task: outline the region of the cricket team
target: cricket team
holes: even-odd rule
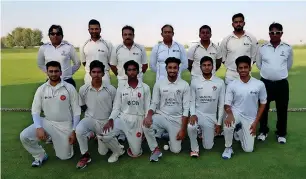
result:
[[[151,151],[150,161],[157,162],[162,157],[161,140],[166,138],[171,152],[180,154],[182,142],[187,134],[190,139],[191,157],[199,157],[200,149],[197,138],[201,138],[204,149],[212,149],[214,145],[214,138],[222,132],[225,140],[225,149],[221,157],[229,160],[234,152],[232,146],[233,138],[241,143],[242,149],[246,152],[253,152],[257,125],[260,124],[258,140],[265,141],[269,131],[267,124],[268,118],[269,103],[275,100],[277,109],[277,126],[276,136],[279,143],[286,144],[287,128],[287,112],[289,97],[289,84],[287,80],[288,74],[293,62],[293,54],[292,47],[281,40],[283,29],[282,25],[278,23],[272,23],[269,28],[270,41],[260,46],[254,36],[244,30],[245,20],[243,14],[239,13],[232,17],[233,32],[222,40],[220,46],[210,41],[212,34],[211,28],[207,25],[200,27],[199,32],[200,41],[186,52],[183,45],[173,40],[174,28],[170,25],[164,25],[161,29],[161,34],[163,41],[154,46],[151,53],[149,66],[144,45],[134,42],[135,29],[130,26],[123,26],[122,31],[123,43],[115,46],[110,42],[102,38],[100,23],[93,19],[89,21],[88,30],[91,36],[80,48],[80,60],[72,45],[63,40],[63,29],[57,25],[51,25],[48,34],[51,42],[41,46],[38,53],[37,63],[39,68],[48,75],[48,80],[36,90],[32,106],[32,116],[34,123],[21,132],[20,139],[23,146],[34,158],[33,167],[41,166],[49,157],[38,142],[46,140],[52,141],[56,156],[62,160],[70,159],[74,155],[73,144],[78,142],[81,156],[76,168],[84,169],[91,160],[87,142],[92,138],[96,137],[98,144],[98,153],[105,156],[110,149],[112,153],[108,159],[109,164],[115,162],[126,152],[130,157],[139,157],[143,153],[142,144],[145,139]],[[82,62],[85,68],[84,85],[77,91],[75,82],[72,76],[80,67]],[[156,78],[152,93],[149,86],[143,82],[143,77],[150,65],[151,70],[156,73]],[[215,75],[223,62],[226,68],[225,81]],[[190,85],[180,77],[183,70],[189,70],[191,74],[191,81]],[[251,72],[254,63],[260,70],[261,80],[252,77]],[[117,76],[118,82],[117,89],[111,84],[110,69]],[[121,140],[126,140],[129,147],[125,150]],[[80,120],[82,111],[84,111],[84,117]]]

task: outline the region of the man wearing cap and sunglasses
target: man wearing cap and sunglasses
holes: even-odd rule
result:
[[[276,105],[277,113],[277,122],[276,126],[277,130],[276,133],[277,141],[282,144],[286,143],[287,125],[287,114],[289,98],[289,85],[287,80],[288,72],[291,68],[293,63],[293,51],[291,46],[281,40],[283,33],[283,28],[281,24],[277,23],[272,23],[269,27],[270,42],[264,44],[259,48],[257,56],[256,64],[260,72],[261,79],[264,83],[267,91],[267,104],[264,112],[260,121],[260,130],[259,128],[260,135],[256,137],[259,140],[264,141],[268,135],[269,129],[267,125],[268,121],[268,117],[269,105],[271,101],[275,101]]]
[[[80,68],[81,63],[76,53],[76,51],[73,45],[72,45],[66,41],[62,40],[63,38],[63,31],[61,26],[57,25],[53,25],[49,28],[48,35],[50,39],[50,42],[46,43],[40,47],[38,54],[37,61],[38,66],[42,71],[46,73],[46,68],[45,66],[47,62],[52,61],[59,61],[62,67],[62,74],[61,78],[68,83],[72,84],[75,88],[76,86],[75,82],[72,77],[75,72]],[[71,61],[73,62],[73,66],[71,66]]]

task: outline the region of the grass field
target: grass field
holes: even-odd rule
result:
[[[33,178],[38,179],[42,178],[46,179],[61,178],[119,178],[187,178],[282,178],[305,178],[306,162],[306,153],[302,150],[306,148],[304,140],[306,137],[305,129],[306,125],[305,121],[306,113],[289,113],[288,128],[288,143],[285,145],[281,145],[276,142],[274,133],[276,116],[276,113],[270,113],[269,123],[271,130],[268,140],[264,143],[256,142],[255,147],[255,152],[251,153],[244,153],[237,142],[233,146],[235,153],[234,157],[230,160],[226,161],[220,158],[224,148],[224,138],[218,138],[216,139],[214,148],[210,151],[201,150],[201,155],[199,159],[191,159],[189,156],[189,141],[187,137],[183,144],[183,149],[181,153],[176,155],[166,151],[159,163],[150,163],[148,160],[150,153],[146,143],[143,144],[144,154],[139,158],[133,159],[125,155],[120,158],[119,162],[112,164],[107,163],[108,156],[100,156],[97,151],[97,145],[94,141],[90,141],[89,150],[92,154],[93,161],[85,170],[77,170],[75,167],[80,155],[77,144],[75,147],[75,156],[71,159],[67,161],[60,161],[55,157],[52,145],[43,145],[47,151],[50,157],[46,164],[41,168],[31,168],[32,157],[26,151],[22,146],[19,139],[19,133],[26,127],[32,123],[31,114],[24,112],[2,112],[1,143],[2,148],[1,153],[1,175],[3,179]],[[2,51],[1,66],[2,79],[1,80],[1,108],[30,108],[35,90],[40,85],[44,82],[46,78],[36,65],[36,59],[37,49],[27,49],[29,50],[18,49],[10,50],[6,49]],[[294,62],[293,69],[289,72],[290,94],[290,100],[289,107],[294,108],[306,107],[305,100],[305,96],[306,86],[305,82],[306,76],[306,49],[298,49],[294,51]],[[144,80],[152,89],[155,75],[149,70],[144,76]],[[84,67],[82,67],[74,76],[79,88],[83,83]],[[216,75],[223,78],[225,71],[223,65]],[[183,78],[189,82],[190,74],[184,71]],[[253,76],[259,77],[258,69],[254,66],[253,71]],[[112,75],[112,82],[116,87],[117,81]]]

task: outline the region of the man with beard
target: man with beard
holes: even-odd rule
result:
[[[268,135],[269,130],[268,126],[268,113],[270,105],[270,102],[275,100],[277,112],[277,123],[276,125],[277,129],[276,133],[278,142],[282,144],[286,143],[287,127],[287,114],[289,98],[289,84],[287,79],[288,75],[288,71],[291,69],[293,62],[293,51],[291,46],[281,40],[283,33],[283,28],[281,24],[277,23],[272,23],[269,28],[270,42],[262,45],[257,56],[257,66],[260,71],[261,80],[263,81],[266,87],[268,95],[268,100],[260,125],[258,140],[264,141]]]
[[[185,81],[179,78],[179,68],[181,61],[174,57],[168,57],[165,62],[166,66],[167,78],[159,81],[154,85],[153,92],[152,102],[148,113],[144,121],[143,126],[144,133],[151,151],[152,151],[150,161],[157,162],[162,155],[155,137],[159,137],[160,139],[162,133],[166,131],[169,133],[169,140],[170,150],[174,153],[179,153],[181,150],[181,143],[184,138],[186,134],[188,119],[190,99],[190,91],[189,84]]]
[[[88,28],[91,38],[87,40],[84,44],[80,49],[80,59],[84,66],[86,71],[84,79],[84,83],[89,83],[90,85],[91,79],[89,67],[91,62],[95,60],[98,60],[102,62],[105,67],[103,79],[104,84],[105,83],[110,83],[110,74],[109,72],[110,68],[109,64],[111,56],[111,53],[113,49],[113,45],[112,44],[101,37],[101,29],[99,21],[93,19],[89,21]]]
[[[138,44],[134,42],[135,32],[134,28],[130,26],[124,26],[122,29],[122,33],[123,43],[116,46],[112,52],[111,60],[110,62],[111,68],[114,73],[117,77],[118,81],[118,87],[122,85],[126,84],[128,78],[126,74],[125,73],[123,66],[127,61],[132,60],[136,61],[139,65],[140,69],[139,68],[138,80],[141,81],[143,80],[143,75],[146,71],[148,67],[148,65],[146,51],[143,45]]]
[[[221,43],[222,59],[224,64],[226,68],[225,80],[225,84],[227,85],[232,81],[239,78],[239,75],[236,70],[237,68],[235,64],[235,60],[240,56],[244,56],[245,55],[250,57],[252,61],[252,63],[255,63],[255,59],[258,47],[258,43],[256,38],[252,35],[244,30],[245,21],[244,16],[243,14],[240,13],[236,14],[232,17],[232,25],[234,29],[233,33],[224,38]]]
[[[212,35],[211,30],[211,28],[207,25],[202,25],[204,26],[200,27],[199,32],[200,42],[189,48],[188,53],[187,52],[189,66],[188,68],[191,73],[193,80],[196,76],[202,78],[202,72],[200,63],[201,59],[205,56],[209,56],[213,59],[213,63],[212,65],[213,69],[212,74],[214,75],[216,71],[220,68],[222,60],[222,55],[221,50],[217,44],[212,43],[210,39]]]
[[[40,47],[39,51],[38,52],[37,63],[39,68],[45,73],[47,73],[46,64],[47,62],[54,61],[59,61],[62,67],[62,74],[61,78],[65,81],[71,84],[75,87],[77,87],[76,86],[75,82],[72,77],[75,72],[80,68],[81,63],[76,53],[76,51],[73,45],[72,45],[66,41],[62,40],[63,38],[63,31],[61,26],[57,25],[52,25],[49,29],[48,34],[51,42],[46,43]],[[71,66],[71,61],[73,62],[73,66]]]
[[[141,81],[138,80],[139,69],[139,64],[132,60],[125,62],[123,67],[128,78],[126,84],[122,85],[118,88],[113,107],[113,110],[110,116],[108,123],[104,127],[102,136],[102,140],[113,150],[111,151],[118,151],[113,154],[109,160],[109,162],[115,162],[124,152],[121,146],[115,137],[119,131],[123,131],[127,138],[129,145],[127,152],[130,157],[138,157],[142,154],[142,150],[141,146],[143,133],[142,127],[143,121],[148,112],[150,104],[151,99],[151,95],[149,86]]]
[[[75,88],[70,84],[64,81],[60,77],[62,74],[60,62],[55,61],[51,61],[46,63],[46,68],[49,80],[38,88],[35,94],[31,110],[34,123],[21,132],[20,137],[21,142],[24,147],[34,158],[32,165],[32,167],[37,167],[41,166],[43,162],[47,160],[48,156],[43,148],[38,143],[42,140],[46,140],[48,135],[53,138],[53,145],[57,157],[62,160],[66,160],[71,158],[74,155],[73,146],[76,140],[75,130],[80,120],[81,109],[78,103],[78,94]],[[40,116],[43,109],[45,118]]]
[[[254,78],[250,76],[251,66],[251,58],[247,56],[241,56],[235,61],[240,78],[233,81],[229,84],[226,90],[225,103],[224,107],[226,114],[226,118],[224,123],[224,127],[225,149],[222,155],[222,159],[230,159],[233,153],[232,145],[233,137],[234,130],[236,130],[239,140],[240,140],[242,149],[246,152],[252,152],[254,148],[254,139],[256,135],[256,128],[262,115],[264,111],[267,100],[267,95],[265,86],[263,82]]]
[[[86,106],[85,117],[86,118],[82,119],[76,129],[76,135],[79,145],[81,153],[81,158],[76,167],[82,169],[87,166],[87,163],[91,162],[91,158],[88,149],[88,135],[93,132],[100,134],[102,133],[102,129],[107,122],[110,115],[112,111],[113,102],[116,94],[116,88],[109,84],[104,82],[103,79],[104,71],[105,67],[102,62],[94,59],[89,66],[91,79],[91,83],[87,83],[80,88],[79,93],[80,97],[79,104],[81,107]],[[107,155],[108,149],[102,140],[98,140],[98,152],[102,155]]]
[[[202,73],[202,77],[195,78],[191,83],[190,115],[191,115],[189,124],[188,125],[188,134],[190,139],[191,145],[191,150],[190,157],[199,157],[199,147],[197,139],[197,127],[199,126],[202,131],[202,142],[204,149],[211,149],[214,144],[214,136],[220,133],[221,127],[223,120],[224,107],[225,89],[225,85],[222,79],[217,77],[212,74],[213,68],[213,59],[208,56],[204,56],[200,61],[200,66]]]
[[[161,29],[161,36],[163,37],[163,41],[154,46],[151,53],[150,62],[150,69],[156,73],[156,82],[167,78],[167,74],[165,66],[166,66],[165,61],[168,57],[173,57],[177,58],[181,60],[181,67],[178,69],[180,70],[178,74],[180,78],[181,71],[182,72],[188,68],[188,61],[186,53],[184,46],[173,40],[174,32],[174,30],[172,26],[168,24],[165,24]]]

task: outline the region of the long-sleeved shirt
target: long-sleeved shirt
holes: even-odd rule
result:
[[[189,112],[190,96],[190,88],[188,83],[180,78],[179,78],[174,82],[170,82],[167,78],[160,81],[156,82],[153,89],[153,95],[151,104],[150,109],[161,115],[166,115],[172,117],[176,119],[180,118],[183,116],[188,116]],[[178,121],[179,123],[182,121]]]
[[[260,73],[261,77],[266,78],[264,79],[275,81],[285,79],[288,77],[288,72],[291,68],[293,64],[293,51],[291,46],[283,42],[281,42],[275,49],[271,43],[267,43],[261,46],[258,51],[256,63],[256,64],[259,70],[260,68]]]
[[[172,41],[172,45],[169,47],[163,42],[161,42],[154,46],[151,53],[150,60],[150,69],[156,73],[156,82],[163,79],[167,78],[166,66],[165,62],[168,57],[175,57],[181,60],[180,70],[179,71],[179,75],[181,74],[180,73],[188,68],[188,62],[186,50],[185,50],[183,45],[179,44],[178,42]]]
[[[62,74],[61,78],[64,80],[71,78],[74,73],[80,68],[81,63],[78,57],[75,49],[74,46],[65,41],[62,41],[59,46],[55,47],[50,43],[46,43],[40,47],[39,52],[38,50],[37,62],[38,66],[42,71],[46,73],[47,72],[46,67],[47,62],[52,61],[56,61],[60,62],[61,66]],[[73,62],[73,66],[71,66],[71,61]]]
[[[120,86],[117,90],[115,99],[112,112],[109,118],[114,120],[121,115],[133,115],[146,116],[148,112],[151,100],[151,94],[149,86],[145,83],[139,82],[136,88],[135,89],[128,85],[128,84]]]
[[[202,76],[203,77],[196,78],[192,80],[190,89],[191,93],[190,102],[190,115],[195,115],[199,114],[204,115],[202,116],[208,115],[212,116],[213,119],[216,119],[217,125],[221,125],[223,121],[224,108],[225,92],[225,84],[223,80],[218,77],[214,76],[213,75],[210,79],[206,79]],[[217,117],[217,111],[218,113],[218,120]]]

